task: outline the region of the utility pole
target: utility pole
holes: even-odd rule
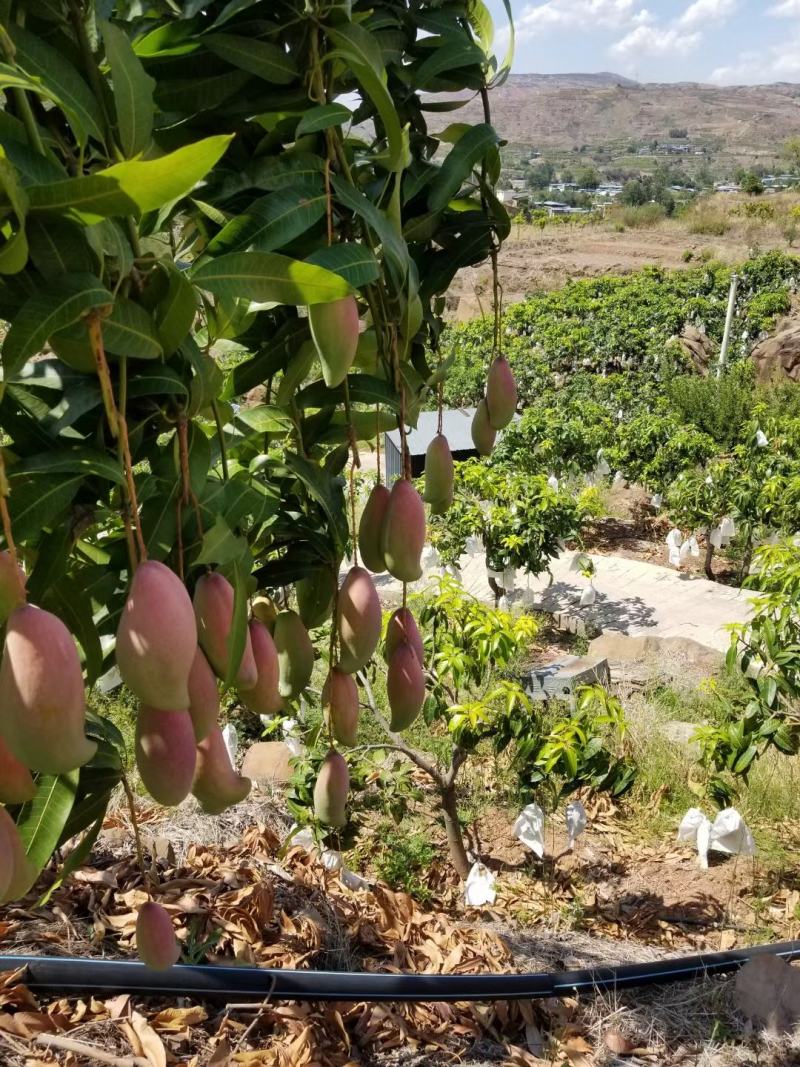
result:
[[[724,371],[726,365],[736,305],[736,300],[738,288],[739,277],[735,272],[731,278],[729,297],[724,333],[716,374],[717,378],[721,377]]]

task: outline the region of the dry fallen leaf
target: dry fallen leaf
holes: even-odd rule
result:
[[[150,1019],[151,1026],[156,1030],[162,1032],[179,1032],[187,1027],[198,1025],[208,1019],[208,1013],[201,1004],[183,1008],[177,1007],[164,1009]]]
[[[152,1028],[144,1016],[137,1012],[133,1012],[130,1021],[130,1026],[134,1032],[141,1050],[138,1054],[143,1056],[155,1067],[167,1067],[167,1057],[164,1045],[160,1038]]]
[[[604,1035],[604,1043],[609,1050],[614,1053],[621,1056],[626,1056],[632,1054],[638,1046],[618,1031],[613,1029],[607,1031]]]

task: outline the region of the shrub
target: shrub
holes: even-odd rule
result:
[[[689,214],[688,225],[689,233],[706,236],[722,236],[727,233],[730,228],[730,221],[726,214],[721,211],[706,204],[699,204]]]
[[[634,229],[649,228],[653,227],[666,218],[667,214],[666,208],[661,204],[652,202],[637,206],[629,206],[624,208],[621,215],[622,222],[626,227]]]

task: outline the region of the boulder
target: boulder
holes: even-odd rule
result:
[[[257,742],[250,746],[244,757],[241,770],[242,775],[250,778],[254,783],[279,787],[287,786],[292,776],[293,770],[289,763],[291,752],[287,745],[281,741],[273,742]]]
[[[782,1034],[793,1030],[800,1020],[800,971],[777,956],[763,955],[751,959],[737,974],[735,984],[735,1003],[738,1010],[751,1024],[763,1027],[773,1034]]]
[[[753,349],[750,357],[755,364],[758,381],[763,383],[786,378],[796,382],[800,381],[800,321],[787,319],[780,324],[776,333],[759,342]]]
[[[707,334],[691,324],[686,324],[678,337],[678,342],[698,374],[704,376],[708,374],[710,365],[716,361],[718,354],[718,346]]]
[[[612,631],[607,631],[589,643],[590,656],[606,658],[610,664],[613,678],[616,667],[652,661],[656,666],[658,661],[679,661],[704,674],[714,674],[723,666],[725,657],[723,653],[690,638],[677,637],[631,636]]]

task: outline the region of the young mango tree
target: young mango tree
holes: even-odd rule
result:
[[[143,5],[123,0],[8,0],[2,7],[0,86],[6,96],[0,134],[0,315],[6,324],[0,385],[0,518],[6,547],[0,563],[2,621],[5,627],[0,692],[0,896],[14,900],[28,891],[54,851],[83,831],[73,864],[89,849],[125,763],[120,733],[91,710],[92,686],[117,673],[138,699],[135,759],[144,786],[159,803],[176,804],[191,792],[211,815],[242,799],[250,783],[236,774],[224,749],[218,717],[221,688],[259,715],[296,702],[308,685],[316,653],[307,630],[331,618],[328,697],[330,730],[315,798],[317,817],[329,827],[342,823],[348,790],[333,694],[351,694],[379,641],[380,609],[370,571],[387,569],[404,583],[417,577],[426,517],[419,496],[406,475],[390,491],[382,484],[371,509],[374,521],[341,590],[336,581],[347,547],[357,556],[352,486],[359,445],[389,426],[405,431],[449,371],[431,354],[443,324],[444,293],[460,268],[495,256],[511,224],[492,187],[499,174],[499,136],[491,124],[488,89],[509,69],[493,57],[491,18],[483,0],[456,0],[446,6],[387,0],[212,0]],[[154,966],[168,966],[179,954],[170,921],[143,864],[142,885],[150,892],[139,922],[139,953]],[[499,319],[486,353],[487,393],[480,417],[486,438],[513,416],[515,391],[500,349]],[[467,92],[483,100],[483,122],[444,124],[436,114],[459,107]],[[424,702],[423,665],[399,642],[419,707],[406,705],[408,721]],[[446,462],[436,507],[448,499]]]

